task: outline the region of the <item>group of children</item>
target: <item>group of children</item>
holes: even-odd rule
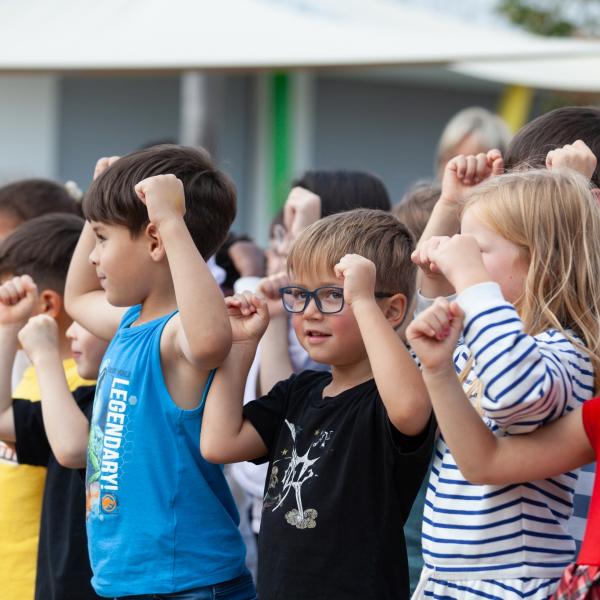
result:
[[[246,564],[238,513],[221,465],[246,461],[268,464],[258,540],[258,596],[262,600],[398,599],[410,597],[404,525],[433,457],[422,519],[423,571],[413,599],[600,599],[600,490],[595,490],[582,549],[574,564],[575,543],[568,530],[579,467],[594,461],[600,446],[600,399],[594,399],[600,368],[600,207],[597,199],[600,110],[569,108],[546,114],[519,132],[504,156],[499,150],[452,158],[445,167],[438,198],[420,238],[390,212],[386,190],[373,176],[338,174],[336,182],[350,181],[340,203],[328,201],[327,176],[294,188],[282,216],[283,235],[276,250],[286,258],[285,270],[225,299],[206,262],[224,242],[235,214],[235,187],[202,149],[157,145],[120,158],[100,159],[80,216],[56,212],[21,223],[0,245],[0,434],[8,455],[29,467],[0,465],[2,493],[21,493],[9,514],[0,503],[0,599],[22,600],[31,596],[30,577],[36,571],[35,600],[119,599],[248,600],[258,597]],[[18,534],[39,527],[37,568],[24,566]],[[33,364],[14,391],[10,384],[19,342]],[[304,365],[319,364],[327,368],[298,370],[291,362],[293,343],[305,354]],[[44,485],[41,526],[31,502]],[[277,369],[269,362],[274,350],[287,358]]]

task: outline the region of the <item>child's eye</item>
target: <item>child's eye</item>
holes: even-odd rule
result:
[[[337,300],[343,298],[343,292],[337,291],[339,290],[329,290],[326,296],[328,298],[326,299]]]
[[[291,289],[291,294],[293,298],[298,300],[302,300],[306,299],[307,293],[305,290],[299,289]]]

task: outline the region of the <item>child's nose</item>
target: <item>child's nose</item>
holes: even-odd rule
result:
[[[98,266],[98,258],[96,248],[94,248],[91,252],[88,257],[88,261],[94,266]]]
[[[304,318],[309,319],[318,319],[322,318],[322,314],[319,310],[316,304],[315,298],[311,297],[308,304],[305,309],[303,314]]]

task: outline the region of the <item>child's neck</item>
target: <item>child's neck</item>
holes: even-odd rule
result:
[[[177,304],[174,289],[170,281],[163,286],[159,286],[150,292],[150,293],[142,302],[142,308],[136,324],[142,324],[158,318],[177,310]]]
[[[325,388],[323,392],[323,396],[335,396],[364,382],[373,378],[371,367],[368,358],[360,362],[350,365],[332,365],[331,370],[332,376],[332,380]]]

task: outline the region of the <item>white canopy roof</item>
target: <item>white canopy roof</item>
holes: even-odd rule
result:
[[[581,56],[577,57],[566,57],[542,60],[505,61],[473,62],[460,63],[454,66],[452,70],[481,79],[485,79],[510,84],[520,84],[539,89],[545,89],[590,92],[600,92],[600,57],[594,56]]]
[[[454,21],[444,16],[408,7],[396,0],[29,0],[0,0],[0,72],[139,71],[175,71],[193,69],[250,69],[391,66],[429,64],[442,65],[465,61],[471,64],[461,67],[477,75],[475,62],[511,60],[506,69],[497,66],[499,76],[509,76],[515,60],[566,57],[596,56],[600,61],[600,43],[542,38],[505,29],[498,29]],[[481,72],[493,77],[493,69],[485,70]],[[544,63],[549,71],[556,63]]]

